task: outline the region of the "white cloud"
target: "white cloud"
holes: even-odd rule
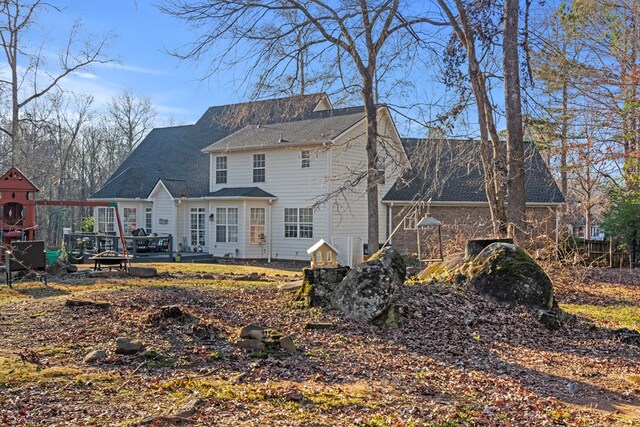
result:
[[[88,78],[81,76],[71,75],[60,82],[60,86],[63,90],[79,94],[91,94],[94,98],[94,107],[100,109],[106,106],[112,98],[119,95],[124,89],[122,86],[102,80],[97,76],[94,78]]]
[[[143,67],[127,64],[118,63],[114,62],[108,62],[106,63],[95,64],[96,67],[112,69],[143,74],[154,75],[159,76],[168,74],[160,70]]]
[[[76,76],[84,79],[95,80],[99,79],[99,78],[96,74],[87,72],[85,72],[78,71],[74,73]]]

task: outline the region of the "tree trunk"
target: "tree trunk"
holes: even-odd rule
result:
[[[526,212],[524,156],[524,150],[521,107],[519,69],[518,34],[518,15],[519,7],[518,0],[505,0],[504,5],[505,16],[503,42],[503,62],[506,122],[507,128],[507,163],[508,213],[509,226],[512,235],[516,242],[523,242],[527,233],[525,218]]]
[[[362,93],[367,124],[366,137],[367,169],[367,194],[368,216],[368,238],[367,242],[369,256],[378,251],[379,241],[378,194],[378,170],[377,147],[377,110],[374,99],[373,92],[373,78],[369,76],[363,79],[363,84]]]
[[[568,89],[567,80],[563,77],[562,88],[562,111],[560,143],[560,188],[563,195],[567,198],[568,190],[568,175],[567,166],[568,143],[567,139],[568,133]]]
[[[485,191],[489,205],[494,235],[499,235],[505,232],[507,221],[504,199],[504,191],[501,166],[502,160],[500,142],[495,127],[492,108],[487,93],[483,75],[480,69],[472,42],[467,46],[469,75],[476,101],[481,139],[480,143],[481,160],[484,172],[484,181]]]
[[[19,148],[19,108],[18,92],[19,90],[19,81],[17,73],[17,33],[12,35],[15,38],[11,40],[10,46],[7,54],[12,77],[11,84],[11,106],[12,110],[11,135],[11,166],[17,166]]]

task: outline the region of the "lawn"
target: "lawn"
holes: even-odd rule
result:
[[[331,311],[304,308],[277,285],[301,278],[298,271],[248,266],[168,263],[154,265],[162,275],[156,278],[68,279],[52,281],[47,288],[38,283],[19,283],[12,289],[0,289],[0,425],[152,425],[179,425],[308,426],[460,426],[483,425],[640,425],[638,347],[619,342],[612,330],[622,327],[638,329],[638,288],[640,280],[635,273],[617,276],[610,271],[548,266],[562,309],[577,316],[559,331],[544,330],[528,309],[506,307],[481,298],[463,288],[447,285],[409,284],[402,289],[398,300],[408,311],[399,329],[385,329],[354,323]],[[252,322],[293,337],[297,352],[261,354],[233,346],[239,328]],[[119,355],[112,352],[118,335],[141,340],[147,351],[131,355]],[[110,302],[108,309],[64,306],[70,296]],[[179,305],[191,320],[157,319],[165,305]],[[95,349],[106,349],[108,357],[96,365],[82,362],[85,355]],[[330,323],[330,329],[307,329],[310,322]],[[258,273],[259,280],[247,280],[250,273]]]

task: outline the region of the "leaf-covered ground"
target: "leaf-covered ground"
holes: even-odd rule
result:
[[[148,425],[336,426],[581,425],[585,426],[640,425],[640,377],[639,348],[619,342],[612,330],[623,326],[638,330],[640,273],[614,270],[588,270],[572,267],[548,266],[562,308],[578,317],[559,331],[544,330],[528,310],[491,303],[456,286],[409,284],[402,289],[400,300],[409,313],[399,329],[386,330],[347,321],[335,313],[299,307],[287,292],[279,291],[276,285],[296,279],[296,272],[236,266],[169,264],[157,266],[165,275],[155,279],[71,279],[44,286],[38,283],[20,283],[12,290],[0,287],[0,425],[136,425],[145,420]],[[299,350],[293,355],[279,354],[263,359],[232,346],[240,326],[253,322],[292,336]],[[161,306],[177,304],[209,326],[210,336],[197,336],[187,323],[176,320],[154,321]],[[142,340],[148,353],[124,357],[113,353],[115,338],[122,335]],[[112,305],[106,309],[63,306],[69,296],[109,301]],[[96,365],[83,364],[83,357],[94,348],[108,350],[108,359]],[[254,272],[267,275],[259,281],[238,280],[238,275]],[[330,322],[334,327],[317,330],[304,328],[308,322]]]

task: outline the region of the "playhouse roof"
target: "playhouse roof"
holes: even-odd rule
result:
[[[16,167],[11,167],[7,172],[0,176],[0,191],[27,191],[36,192],[40,190]]]

